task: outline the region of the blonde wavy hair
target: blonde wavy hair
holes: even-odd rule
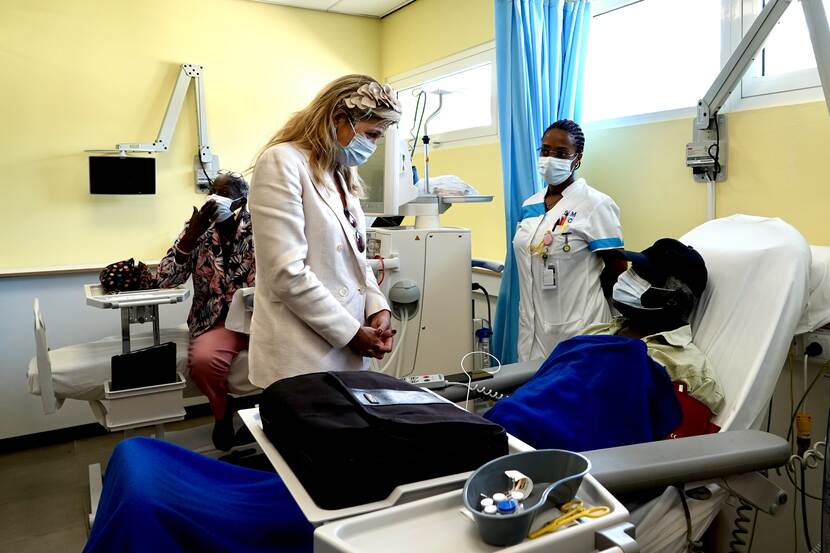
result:
[[[383,124],[396,124],[401,118],[401,108],[394,90],[388,85],[382,85],[369,75],[351,74],[336,79],[324,87],[308,106],[291,116],[287,123],[273,136],[257,155],[257,160],[269,148],[277,144],[291,142],[309,151],[312,176],[317,182],[325,182],[325,174],[340,174],[351,193],[359,197],[363,195],[363,186],[355,168],[348,167],[338,162],[338,151],[342,148],[336,138],[335,116],[342,111],[354,122],[369,120],[378,120]]]

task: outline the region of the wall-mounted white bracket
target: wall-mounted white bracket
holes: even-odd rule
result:
[[[702,129],[694,125],[692,141],[686,145],[686,165],[691,168],[696,182],[707,182],[711,179],[717,182],[727,179],[727,122],[725,114],[718,114],[716,118],[709,119],[709,126]],[[716,157],[718,166],[716,171]]]
[[[204,71],[203,66],[195,64],[182,64],[156,139],[153,143],[117,143],[114,151],[124,155],[128,153],[160,153],[165,152],[170,148],[174,131],[186,97],[190,82],[195,80],[195,92],[199,145],[199,153],[195,156],[194,167],[196,189],[200,192],[206,192],[210,180],[214,179],[219,168],[219,158],[212,153],[208,132],[207,119],[205,108],[203,75]]]

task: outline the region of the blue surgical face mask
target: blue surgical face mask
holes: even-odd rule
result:
[[[340,146],[338,153],[338,161],[343,165],[350,167],[356,167],[366,162],[376,150],[376,144],[364,135],[357,132],[351,122],[349,121],[351,127],[354,133],[353,137],[347,146]]]

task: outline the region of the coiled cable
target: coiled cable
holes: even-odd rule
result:
[[[732,539],[729,543],[729,553],[749,553],[749,549],[746,549],[748,544],[745,538],[750,532],[750,525],[754,525],[752,519],[749,518],[748,513],[754,510],[754,508],[738,497],[739,504],[736,510],[736,517],[733,522],[734,527],[731,533]]]

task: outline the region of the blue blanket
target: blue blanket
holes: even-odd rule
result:
[[[117,445],[107,466],[102,497],[84,553],[139,552],[182,552],[311,553],[313,528],[304,517],[279,477],[274,474],[235,466],[211,459],[163,441],[145,438],[132,438]]]
[[[650,358],[645,344],[639,340],[611,335],[576,336],[559,344],[533,377],[508,398],[501,400],[483,416],[503,426],[507,431],[537,449],[554,448],[582,451],[646,442],[663,439],[680,424],[682,416],[670,379],[664,368]]]

